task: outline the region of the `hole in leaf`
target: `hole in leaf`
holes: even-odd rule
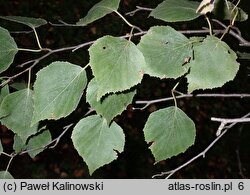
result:
[[[118,150],[114,149],[113,150],[116,154],[118,157],[120,154],[120,152]]]
[[[155,142],[156,141],[152,141],[148,143],[148,145],[149,147],[153,145]]]
[[[184,60],[183,64],[181,65],[183,66],[189,63],[191,59],[190,55],[189,57],[188,55]]]
[[[104,45],[103,47],[104,51],[106,48]]]

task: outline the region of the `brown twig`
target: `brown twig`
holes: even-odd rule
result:
[[[190,98],[194,97],[211,98],[211,97],[214,98],[250,98],[250,94],[216,94],[218,93],[214,94],[214,93],[212,94],[196,94],[198,95],[190,94],[182,94],[175,97],[177,99]],[[169,101],[175,99],[172,97],[169,97],[165,98],[150,100],[141,100],[135,101],[135,104],[145,104],[145,106],[141,108],[133,108],[136,109],[143,110],[149,106],[153,104],[158,103]]]
[[[233,28],[232,28],[228,30],[228,33],[235,38],[240,42],[239,45],[242,46],[246,47],[250,47],[250,41],[245,40],[241,35],[241,33],[239,33],[239,30],[236,30],[236,32],[231,29],[235,29]],[[215,22],[227,30],[228,27],[224,24],[218,20],[215,19],[211,20]]]
[[[70,128],[71,127],[73,126],[73,122],[72,124],[65,126],[63,131],[59,136],[48,143],[44,146],[38,148],[34,148],[26,150],[23,151],[18,154],[18,155],[22,155],[30,152],[35,150],[46,149],[52,149],[56,147],[63,136]]]
[[[150,11],[150,12],[154,9],[145,7],[137,6],[136,5],[136,9],[130,12],[127,12],[125,15],[133,16],[134,14],[140,11]]]
[[[236,118],[232,119],[218,118],[212,117],[211,120],[214,121],[219,122],[221,123],[216,133],[217,136],[219,136],[221,132],[225,127],[227,124],[236,123],[245,123],[250,122],[250,118]]]

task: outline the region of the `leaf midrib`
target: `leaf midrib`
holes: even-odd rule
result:
[[[66,90],[74,81],[77,77],[79,77],[84,70],[84,69],[83,67],[79,74],[75,76],[72,80],[72,81],[69,82],[69,83],[57,96],[46,106],[45,107],[39,114],[39,115],[43,115],[42,114],[48,107],[48,106],[52,105],[53,102],[65,91],[66,91]],[[37,118],[39,118],[38,116]]]

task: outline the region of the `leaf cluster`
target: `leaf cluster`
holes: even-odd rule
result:
[[[86,100],[97,114],[82,118],[75,126],[71,137],[75,148],[87,164],[91,174],[100,167],[111,162],[117,158],[117,154],[123,152],[125,143],[125,138],[122,128],[113,120],[117,115],[121,114],[132,101],[136,93],[136,88],[141,82],[145,74],[162,79],[173,79],[186,78],[188,83],[187,93],[200,89],[211,89],[221,87],[226,83],[234,79],[239,69],[236,53],[221,39],[211,34],[205,37],[187,37],[168,25],[164,26],[153,26],[142,36],[138,44],[132,43],[133,30],[141,30],[127,21],[118,11],[120,0],[102,0],[91,8],[85,17],[78,21],[75,26],[85,26],[113,12],[123,19],[132,29],[128,39],[108,35],[97,39],[89,49],[90,62],[85,67],[63,61],[55,61],[36,73],[36,79],[32,88],[29,80],[26,88],[10,93],[7,83],[1,90],[0,101],[0,117],[1,123],[13,131],[16,135],[14,148],[17,153],[25,150],[29,151],[30,156],[34,157],[43,150],[43,147],[52,141],[48,130],[38,128],[42,120],[57,120],[68,116],[75,111],[86,89]],[[175,105],[153,112],[149,117],[143,130],[146,142],[150,143],[150,149],[155,158],[156,163],[179,154],[195,143],[195,124],[177,105],[175,100]],[[1,16],[0,18],[29,26],[34,31],[39,49],[33,50],[19,48],[7,29],[0,27],[0,73],[4,73],[13,62],[17,51],[43,52],[41,45],[35,29],[48,23],[44,19],[15,16]],[[204,15],[196,11],[200,3],[195,1],[181,0],[165,0],[149,13],[152,17],[169,23],[193,20]],[[223,20],[243,21],[247,19],[247,14],[241,9],[226,0],[227,4],[223,6]],[[86,70],[90,66],[93,79],[88,82]],[[216,3],[212,12],[217,17],[220,4]],[[4,151],[0,144],[0,152]],[[3,76],[2,83],[6,82]],[[38,148],[34,153],[34,148]]]

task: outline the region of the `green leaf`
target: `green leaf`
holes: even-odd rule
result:
[[[121,114],[132,101],[134,96],[136,93],[136,91],[123,93],[119,94],[112,94],[106,97],[105,98],[105,99],[101,101],[97,101],[97,95],[98,87],[95,79],[92,79],[90,83],[88,85],[86,97],[87,102],[89,102],[89,103],[93,109],[95,109],[98,114],[102,116],[106,119],[108,124],[110,123],[113,118],[119,114]]]
[[[98,87],[97,100],[100,100],[100,98],[108,93],[113,93],[122,91],[127,90],[141,82],[143,75],[143,68],[145,65],[145,61],[143,55],[135,45],[130,41],[123,39],[110,36],[104,36],[96,41],[89,49],[90,57],[90,62],[94,76],[95,76]]]
[[[6,96],[9,95],[9,87],[10,86],[6,85],[4,87],[0,89],[0,105],[1,103]]]
[[[47,24],[47,21],[43,19],[39,18],[24,17],[20,16],[0,16],[0,18],[11,21],[23,24],[28,26],[32,28],[36,28],[43,25]]]
[[[7,30],[1,27],[0,28],[0,64],[0,73],[4,72],[13,62],[14,60],[14,58],[18,50],[17,46],[14,40],[11,36]]]
[[[248,18],[248,14],[241,9],[242,8],[236,7],[235,9],[235,5],[229,1],[225,2],[225,0],[219,0],[215,1],[215,9],[213,11],[214,14],[217,18],[225,20],[232,20],[235,16],[237,14],[235,21],[246,21]]]
[[[28,142],[27,147],[28,152],[31,157],[33,158],[37,155],[43,151],[45,146],[50,143],[52,139],[49,130],[44,130],[46,131],[41,131],[43,132],[31,137]]]
[[[191,60],[190,65],[191,69],[189,74],[187,75],[188,83],[189,83],[188,88],[189,93],[197,89],[210,89],[223,86],[227,82],[233,80],[237,73],[239,69],[239,63],[236,62],[237,57],[234,51],[230,49],[230,47],[224,42],[213,36],[208,36],[201,44],[194,45],[194,60]]]
[[[7,171],[8,172],[4,171],[0,171],[0,179],[14,179],[12,175]]]
[[[101,1],[95,5],[90,9],[85,17],[80,19],[77,23],[77,25],[84,26],[88,25],[90,23],[94,22],[94,21],[99,19],[103,17],[108,14],[112,13],[112,12],[117,10],[119,6],[120,0],[103,0]]]
[[[194,144],[195,138],[195,126],[193,122],[183,111],[176,107],[172,106],[164,109],[162,109],[152,113],[149,117],[143,130],[145,135],[145,140],[149,143],[153,142],[150,148],[155,158],[155,161],[158,162],[179,154],[185,151],[189,147]]]
[[[16,134],[14,137],[14,140],[13,149],[17,154],[26,149],[26,147],[25,143],[21,138],[21,137]]]
[[[142,37],[138,47],[142,52],[145,58],[146,64],[145,70],[144,70],[146,74],[157,77],[162,78],[177,78],[185,74],[188,70],[188,66],[184,65],[186,60],[187,59],[191,58],[192,54],[192,45],[189,39],[182,34],[178,32],[172,28],[167,26],[156,26],[149,29],[147,34]]]
[[[192,42],[193,46],[195,44],[199,44],[201,42],[206,38],[204,37],[200,37],[194,36],[189,38],[190,42]]]
[[[186,0],[165,0],[154,9],[150,14],[150,16],[153,16],[154,18],[162,20],[166,22],[172,22],[187,21],[192,20],[200,16],[196,11],[197,7],[199,6],[199,2],[192,1]]]
[[[111,162],[117,158],[117,150],[119,153],[123,152],[125,140],[125,137],[123,131],[120,126],[118,126],[114,121],[109,127],[106,120],[97,115],[93,115],[83,119],[74,127],[72,135],[72,139],[74,146],[78,152],[80,156],[84,159],[88,166],[90,174],[91,174],[97,169],[102,166]]]
[[[16,89],[17,90],[21,90],[27,88],[27,83],[17,82],[13,83],[9,86],[12,88]]]
[[[32,124],[36,123],[41,120],[48,119],[53,119],[55,120],[60,118],[65,117],[75,110],[80,100],[87,83],[86,73],[84,69],[79,66],[66,62],[53,62],[48,66],[44,68],[37,73],[37,78],[34,85],[34,115],[32,120]]]
[[[28,137],[33,134],[37,132],[38,124],[33,124],[35,125],[31,126],[31,121],[33,114],[33,91],[32,91],[28,89],[24,89],[10,94],[5,97],[0,107],[0,116],[2,124],[6,126],[10,129],[15,133],[20,136],[23,141],[25,142]]]

